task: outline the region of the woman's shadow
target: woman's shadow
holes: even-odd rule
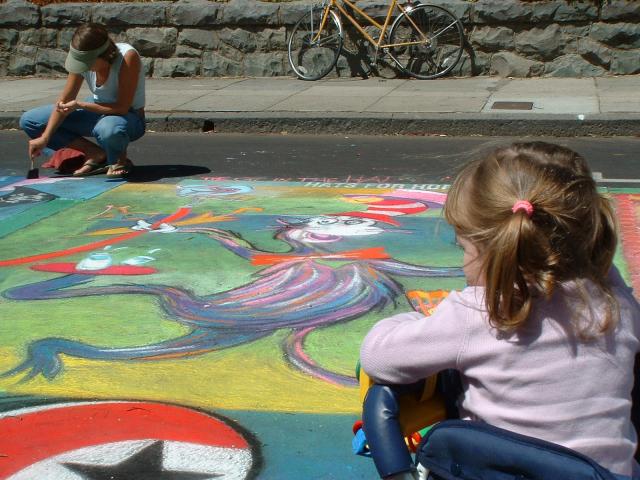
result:
[[[156,181],[167,178],[186,177],[211,173],[210,169],[206,167],[190,165],[144,165],[142,166],[135,166],[127,176],[121,179],[116,180],[125,180],[131,183],[140,183]]]

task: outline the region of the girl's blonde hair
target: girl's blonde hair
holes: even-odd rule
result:
[[[575,281],[582,294],[585,310],[592,322],[585,285],[590,280],[605,296],[607,308],[604,320],[597,325],[598,334],[607,331],[617,321],[617,305],[607,281],[617,242],[615,219],[610,202],[598,193],[589,168],[583,157],[568,148],[542,142],[514,143],[496,150],[484,158],[470,163],[459,173],[450,190],[444,209],[445,218],[454,228],[457,234],[470,240],[480,251],[486,291],[486,306],[491,324],[502,331],[513,331],[525,323],[531,311],[533,299],[540,296],[550,298],[562,282]],[[531,215],[524,209],[511,210],[519,200],[528,201],[534,209]],[[590,336],[593,329],[591,325],[577,325],[579,336]]]

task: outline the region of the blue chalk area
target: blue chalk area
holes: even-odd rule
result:
[[[30,209],[35,205],[38,205],[45,202],[39,202],[37,203],[25,203],[12,206],[8,207],[4,207],[0,208],[0,220],[7,219],[20,214]]]
[[[23,177],[7,176],[0,176],[0,188],[5,187],[3,186],[9,185],[16,182],[16,181],[20,181],[18,179]]]
[[[37,183],[25,185],[26,188],[54,195],[58,198],[40,202],[26,203],[0,208],[0,219],[2,223],[0,227],[0,238],[64,210],[75,205],[80,201],[88,200],[117,187],[119,183],[108,182],[103,178],[83,178],[81,179],[67,179],[53,183]],[[22,177],[6,176],[0,178],[0,188],[8,187],[17,182],[24,180]],[[10,195],[12,190],[0,190],[0,196]]]
[[[262,455],[262,467],[255,478],[262,480],[302,479],[311,480],[344,480],[373,479],[378,478],[372,459],[352,454],[351,443],[353,437],[352,426],[357,419],[356,415],[313,414],[217,410],[215,412],[233,420],[252,433],[259,443],[258,448]]]
[[[19,207],[12,207],[5,209],[11,213],[11,216],[4,215],[9,212],[0,212],[0,238],[4,237],[21,229],[61,212],[78,204],[77,201],[56,199],[49,202],[43,202],[26,205],[25,214],[21,215],[21,211]]]
[[[53,194],[62,199],[75,200],[88,200],[114,188],[118,187],[122,183],[106,181],[106,178],[97,178],[85,177],[80,179],[72,178],[49,184],[39,184],[29,185],[29,187],[47,193]]]
[[[72,200],[88,200],[114,188],[118,187],[122,183],[109,181],[104,177],[83,177],[79,178],[69,177],[60,177],[57,182],[49,183],[32,183],[24,186],[27,188],[51,194],[56,196],[61,199]],[[0,177],[0,188],[7,187],[13,184],[24,180],[24,177],[10,176]],[[6,193],[10,193],[10,190],[3,190],[0,194]],[[55,176],[47,178],[57,178]],[[42,176],[43,180],[46,178]]]

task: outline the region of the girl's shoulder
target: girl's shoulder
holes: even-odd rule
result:
[[[450,293],[446,300],[447,300],[460,308],[469,308],[483,312],[486,310],[485,305],[485,288],[478,286],[468,286],[459,291],[455,290]]]
[[[484,301],[485,290],[481,287],[467,287],[462,290],[453,290],[431,311],[430,315],[425,315],[435,319],[462,324],[466,324],[467,322],[484,324],[484,321],[478,322],[486,317],[486,309]]]

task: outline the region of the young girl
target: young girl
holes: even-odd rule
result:
[[[65,86],[56,104],[35,108],[24,113],[20,121],[20,126],[29,136],[29,154],[31,158],[38,156],[46,146],[54,150],[66,147],[85,153],[86,163],[73,174],[81,176],[107,172],[107,176],[118,177],[126,175],[132,167],[132,163],[127,159],[126,150],[129,143],[143,136],[145,131],[144,109],[145,101],[145,78],[139,54],[132,46],[125,43],[115,43],[111,40],[105,26],[90,23],[80,26],[74,33],[65,66],[69,73]],[[93,94],[93,102],[76,100],[84,79]],[[83,137],[96,137],[97,145]]]
[[[612,264],[617,241],[613,211],[607,200],[599,195],[585,160],[576,153],[563,147],[537,142],[510,145],[466,166],[454,181],[444,208],[445,219],[453,226],[462,249],[467,288],[451,293],[428,319],[417,313],[400,314],[378,322],[366,336],[361,349],[361,368],[380,384],[410,384],[452,367],[460,372],[464,389],[459,405],[461,419],[480,420],[511,431],[553,442],[583,453],[625,479],[638,472],[633,459],[638,440],[630,418],[634,358],[640,347],[640,307]],[[405,471],[392,478],[410,478]]]

